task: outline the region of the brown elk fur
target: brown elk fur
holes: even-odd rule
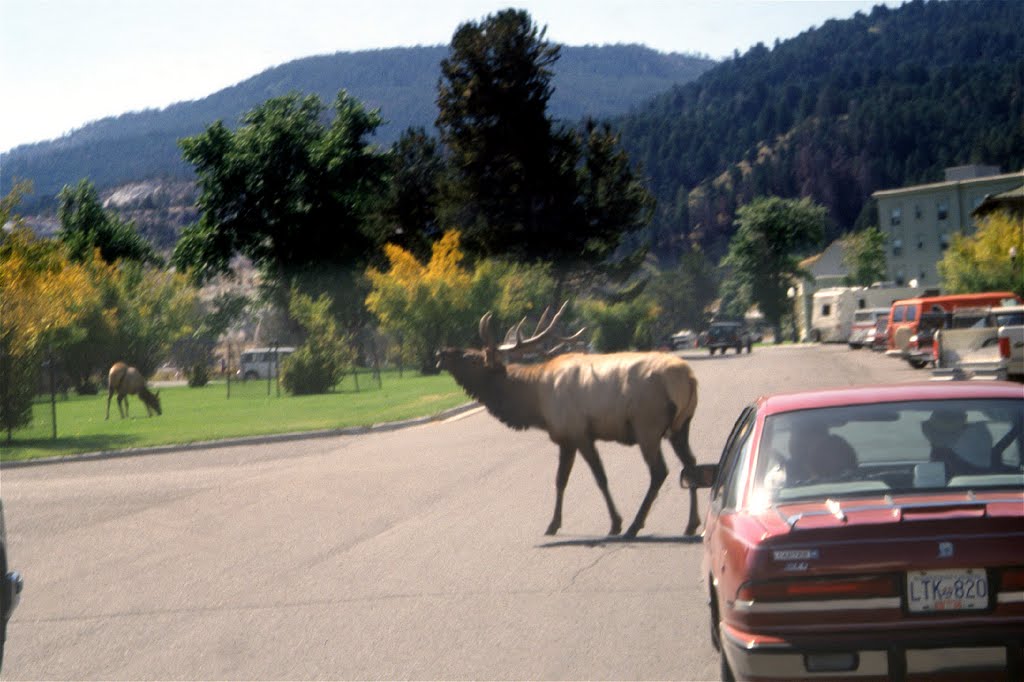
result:
[[[577,449],[590,467],[607,504],[613,536],[621,531],[621,520],[610,495],[604,470],[595,446],[597,440],[615,441],[629,445],[638,444],[650,471],[650,488],[625,536],[635,536],[643,526],[649,510],[668,473],[661,449],[661,439],[666,436],[683,465],[682,477],[691,481],[697,465],[688,443],[690,425],[697,403],[697,382],[688,363],[668,353],[565,354],[536,365],[504,364],[496,360],[495,348],[484,338],[485,350],[447,348],[439,352],[439,367],[448,370],[469,395],[483,403],[491,414],[513,429],[542,428],[561,449],[556,482],[556,506],[546,534],[553,535],[560,529],[563,496]],[[685,533],[692,534],[700,524],[695,488],[690,487],[690,517]]]
[[[137,394],[146,407],[148,416],[152,416],[154,410],[158,416],[162,414],[159,398],[159,390],[155,393],[149,391],[146,385],[145,379],[137,369],[122,362],[117,362],[109,369],[108,380],[108,399],[105,418],[109,420],[111,398],[117,392],[117,405],[122,418],[128,416],[128,395]],[[122,411],[122,400],[124,404]]]

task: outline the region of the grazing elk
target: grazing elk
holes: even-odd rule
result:
[[[542,332],[547,310],[532,337],[523,339],[521,322],[510,330],[500,347],[491,334],[491,313],[484,314],[479,327],[483,350],[448,348],[439,351],[438,367],[448,370],[469,395],[483,403],[492,414],[508,426],[518,430],[534,427],[546,430],[559,450],[554,514],[545,534],[554,535],[561,526],[564,491],[578,450],[591,469],[606,502],[611,520],[611,536],[621,532],[622,521],[609,493],[607,477],[594,443],[600,439],[631,445],[638,444],[650,472],[650,487],[625,535],[632,538],[639,532],[668,472],[661,448],[661,439],[667,436],[683,465],[682,480],[693,481],[698,469],[689,444],[689,430],[697,403],[697,382],[688,363],[668,353],[563,354],[536,365],[506,364],[499,359],[499,352],[524,351],[550,338],[566,307],[565,303]],[[690,517],[684,533],[692,535],[700,523],[695,486],[690,486]],[[560,343],[575,340],[584,330],[568,338],[556,338]]]
[[[149,391],[144,378],[139,371],[123,362],[117,362],[109,369],[108,380],[108,399],[105,419],[109,419],[111,398],[117,393],[117,403],[122,419],[128,415],[128,395],[137,394],[146,407],[148,416],[151,416],[154,410],[158,416],[162,414],[159,398],[159,390],[155,393]],[[125,403],[122,411],[122,401]]]

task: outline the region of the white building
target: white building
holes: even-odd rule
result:
[[[974,165],[946,169],[944,182],[879,191],[871,195],[877,200],[879,228],[887,237],[887,278],[901,286],[913,280],[924,286],[939,286],[937,264],[943,257],[955,234],[971,235],[977,229],[972,213],[988,195],[1003,193],[1021,186],[1024,181],[1024,172],[1001,174],[997,167]]]

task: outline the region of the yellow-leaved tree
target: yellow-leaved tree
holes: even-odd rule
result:
[[[1024,220],[1020,214],[999,210],[985,218],[973,236],[956,236],[938,267],[944,289],[949,293],[960,293],[990,291],[1012,291],[1024,297]]]
[[[434,350],[463,339],[467,325],[471,325],[471,291],[473,283],[472,273],[462,265],[464,255],[460,248],[460,234],[449,230],[433,245],[430,261],[425,264],[420,263],[411,252],[392,244],[385,245],[385,254],[391,267],[385,272],[372,267],[366,272],[372,287],[366,301],[367,309],[376,316],[383,330],[399,339],[404,360],[418,363],[423,372],[432,372]]]
[[[493,312],[496,332],[529,314],[538,316],[545,306],[552,303],[556,284],[546,265],[526,265],[486,259],[472,268],[465,265],[458,231],[448,231],[433,246],[430,260],[425,264],[418,261],[412,253],[395,245],[385,245],[385,251],[390,267],[386,272],[372,268],[366,272],[372,286],[366,302],[368,310],[376,316],[383,330],[400,340],[404,359],[418,364],[423,372],[435,371],[434,353],[446,345],[480,345],[476,335],[480,318],[487,311]]]
[[[44,353],[48,354],[65,339],[86,312],[96,306],[99,295],[85,267],[69,261],[58,244],[51,240],[37,239],[30,228],[11,212],[24,188],[17,188],[0,202],[0,224],[10,224],[12,229],[0,232],[0,369],[0,424],[7,433],[7,440],[11,441],[13,429],[30,424],[32,399]]]

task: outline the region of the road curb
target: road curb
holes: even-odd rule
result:
[[[480,407],[479,403],[474,401],[442,411],[433,415],[392,422],[324,430],[232,438],[217,440],[103,451],[25,460],[18,460],[0,463],[0,470],[5,469],[73,462],[89,461],[154,454],[158,454],[243,445],[255,445],[340,436],[350,436],[393,431],[434,422],[443,421]]]

